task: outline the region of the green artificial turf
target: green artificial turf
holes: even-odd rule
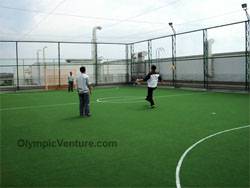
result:
[[[115,87],[95,89],[91,97],[91,109],[92,117],[83,119],[78,116],[78,98],[76,93],[69,93],[65,91],[33,92],[6,94],[1,94],[1,187],[89,187],[175,187],[175,172],[178,161],[185,150],[200,139],[217,132],[249,124],[249,94],[215,93],[211,92],[189,91],[170,89],[156,89],[155,96],[157,107],[152,110],[144,99],[147,89],[138,87]],[[182,187],[249,187],[250,151],[249,142],[250,134],[250,128],[245,128],[216,136],[202,143],[193,149],[184,160],[180,175]],[[18,147],[17,142],[21,139],[36,141],[49,141],[58,139],[88,141],[113,141],[117,142],[117,147],[50,147],[44,148],[38,147],[30,148]]]

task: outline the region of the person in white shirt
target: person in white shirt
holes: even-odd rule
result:
[[[83,117],[88,117],[92,116],[90,114],[89,100],[90,102],[89,96],[91,93],[91,87],[89,81],[89,77],[86,73],[86,68],[84,67],[80,67],[80,70],[81,74],[77,77],[76,81],[78,94],[79,96],[80,106],[79,104],[80,110],[80,116]]]
[[[68,77],[68,92],[73,92],[74,80],[74,78],[72,72],[70,72],[70,75]]]
[[[153,65],[151,66],[151,70],[144,79],[137,79],[136,82],[143,82],[143,81],[147,82],[148,87],[148,91],[147,96],[145,100],[147,100],[150,104],[153,109],[155,106],[155,104],[153,98],[153,92],[157,87],[159,81],[162,81],[162,79],[159,73],[157,72],[156,71],[156,67],[157,66]]]

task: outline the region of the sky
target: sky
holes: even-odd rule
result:
[[[182,32],[217,25],[246,20],[246,16],[241,7],[241,3],[248,3],[250,7],[250,1],[244,0],[0,0],[0,40],[38,40],[69,41],[91,41],[91,36],[92,28],[96,26],[102,26],[103,29],[97,33],[98,37],[98,41],[107,42],[132,42],[159,36],[172,34],[172,31],[168,24],[173,21],[176,32]],[[209,38],[215,39],[215,52],[232,51],[240,51],[244,49],[244,24],[220,29],[209,32]],[[176,47],[179,55],[202,54],[202,33],[195,34],[177,37],[177,44],[183,44]],[[169,39],[164,39],[154,43],[154,47],[164,47],[168,56],[170,53]],[[6,53],[7,48],[11,50],[13,46],[3,47],[1,44],[2,54],[0,51],[0,58],[13,56],[12,52]],[[134,50],[138,51],[146,49],[146,42],[136,46]],[[26,57],[30,53],[30,45],[26,47],[20,55]],[[50,48],[50,58],[56,57],[56,45]],[[82,57],[74,53],[78,47],[70,49],[70,55],[64,57]],[[103,56],[112,52],[115,47],[108,51],[103,46]],[[31,58],[35,58],[36,54],[33,50]],[[41,48],[38,44],[33,48]],[[119,54],[119,56],[124,56],[124,54]],[[5,49],[3,54],[3,48]]]
[[[233,22],[241,21],[246,19],[245,15],[241,8],[241,4],[247,2],[246,0],[135,0],[52,0],[0,0],[0,40],[9,39],[18,40],[37,40],[90,41],[92,28],[99,25],[104,28],[98,34],[99,41],[128,42],[140,40],[158,36],[171,34],[171,30],[167,23],[173,22],[178,33],[179,32],[216,25]]]

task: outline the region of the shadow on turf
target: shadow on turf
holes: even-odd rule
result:
[[[144,105],[135,105],[131,107],[131,106],[127,108],[130,112],[132,110],[136,112],[137,111],[143,111],[147,112],[152,111],[158,108],[154,107],[156,108],[151,108],[150,105],[146,105],[146,104]],[[86,117],[82,117],[78,115],[75,115],[73,116],[63,118],[63,120],[73,122],[71,121],[76,121],[86,119],[90,119]],[[98,113],[97,116],[98,118]]]
[[[88,118],[82,117],[78,115],[74,115],[76,116],[67,117],[62,120],[70,121],[79,120],[85,119],[89,119]]]
[[[140,111],[149,111],[154,110],[157,108],[152,108],[148,105],[136,105],[134,106],[130,107],[132,106],[128,107],[129,110]]]

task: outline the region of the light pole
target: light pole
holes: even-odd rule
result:
[[[49,47],[46,46],[44,47],[43,48],[43,57],[44,71],[44,79],[45,89],[48,90],[47,79],[47,71],[46,68],[47,70],[46,65],[45,57],[46,59],[45,53],[46,51],[45,50]]]
[[[250,20],[250,16],[248,12],[247,4],[245,3],[241,5],[246,14],[248,20]]]
[[[92,33],[92,54],[91,54],[92,56],[93,64],[95,64],[95,82],[97,86],[98,82],[98,69],[99,71],[98,67],[97,62],[98,64],[97,53],[97,35],[96,37],[97,30],[101,30],[102,28],[101,26],[97,26],[93,28]]]
[[[176,31],[173,26],[173,23],[171,22],[170,21],[169,25],[171,28],[173,32],[172,39],[172,78],[173,86],[176,87]]]
[[[176,35],[176,31],[173,26],[173,23],[171,22],[170,21],[169,25],[171,28],[174,34]]]
[[[41,85],[41,79],[40,81],[41,76],[40,69],[39,54],[42,50],[40,49],[38,49],[36,53],[37,57],[37,61],[38,71],[38,84]]]
[[[250,17],[248,12],[247,5],[246,3],[245,3],[241,5],[246,14],[247,18],[247,21],[245,23],[245,49],[246,47],[245,52],[245,89],[249,91],[250,85]]]
[[[97,26],[93,28],[92,33],[92,55],[93,63],[97,63],[94,61],[97,59],[95,59],[97,55],[96,43],[97,41],[97,37],[96,33],[97,35],[97,30],[101,30],[103,28],[99,26]]]

